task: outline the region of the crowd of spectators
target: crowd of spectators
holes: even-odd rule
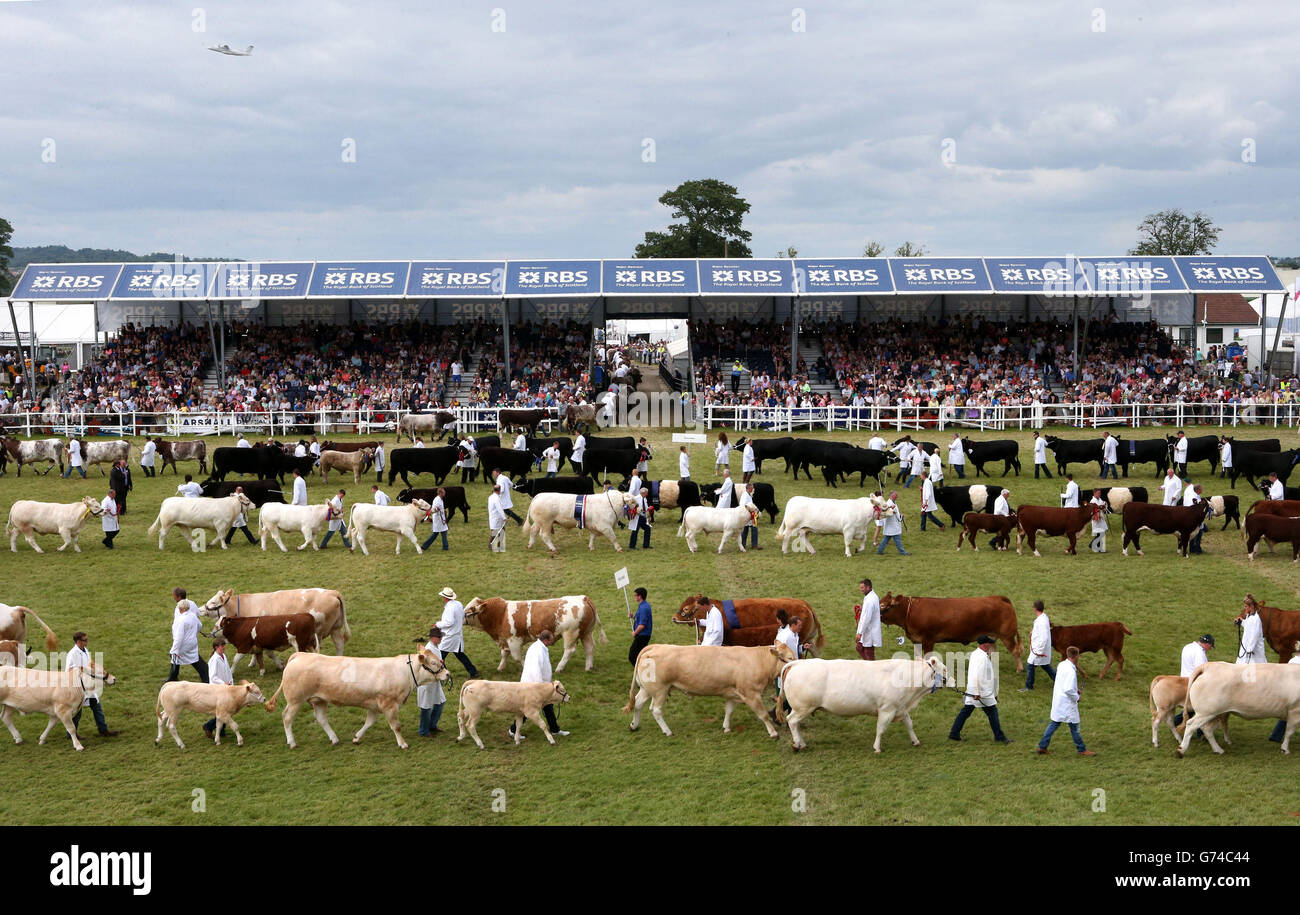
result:
[[[563,323],[546,323],[512,326],[510,334],[510,377],[506,378],[501,356],[502,348],[499,329],[494,342],[481,353],[477,376],[470,399],[470,404],[527,407],[547,407],[590,399],[594,386],[588,363],[593,359],[591,325],[570,321]],[[603,368],[596,359],[597,368]]]

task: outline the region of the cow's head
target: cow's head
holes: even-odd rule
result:
[[[427,518],[431,512],[431,504],[419,498],[411,500],[410,506]]]
[[[567,692],[563,685],[560,681],[556,680],[551,683],[553,689],[551,702],[569,702],[571,697]]]
[[[224,611],[235,592],[232,588],[223,591],[219,590],[216,594],[200,607],[198,612],[200,616],[207,617],[219,616],[224,615]]]
[[[421,684],[437,681],[447,681],[451,676],[438,653],[428,648],[420,650],[418,657],[418,670],[416,674],[416,682]]]
[[[472,628],[480,630],[484,630],[484,623],[480,617],[485,608],[483,599],[474,596],[464,607],[464,624]]]
[[[881,599],[881,620],[882,624],[896,625],[902,627],[910,604],[909,598],[900,594],[896,596],[888,591]]]
[[[795,652],[784,642],[777,642],[768,648],[772,655],[778,659],[783,664],[791,662],[797,659]]]
[[[239,492],[234,494],[242,510],[247,510],[255,508],[254,504],[245,493]]]
[[[697,594],[693,596],[688,596],[683,602],[672,618],[672,622],[678,624],[693,624],[698,620],[702,618],[697,602],[702,595]]]
[[[246,680],[240,684],[243,689],[244,693],[241,699],[241,707],[250,707],[256,704],[264,704],[266,700],[259,688],[256,684]]]
[[[85,496],[80,500],[82,505],[86,507],[88,513],[97,516],[103,513],[100,503],[91,496]]]

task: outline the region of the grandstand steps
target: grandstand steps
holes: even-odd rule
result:
[[[468,357],[462,369],[461,382],[458,386],[449,380],[445,390],[444,405],[449,406],[455,402],[464,405],[468,404],[481,359],[482,348],[476,348]]]

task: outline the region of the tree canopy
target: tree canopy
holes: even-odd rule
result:
[[[689,180],[663,194],[658,201],[671,209],[671,218],[685,222],[667,226],[666,231],[646,231],[644,242],[636,246],[635,256],[641,258],[752,257],[752,252],[747,243],[753,235],[742,227],[743,217],[751,210],[748,202],[738,196],[736,188],[717,179]]]
[[[1178,209],[1170,209],[1149,214],[1138,226],[1139,242],[1128,254],[1138,256],[1177,256],[1210,255],[1217,243],[1220,231],[1206,215],[1199,211],[1190,216]]]
[[[10,276],[10,260],[14,255],[14,251],[9,245],[13,230],[11,224],[6,220],[0,217],[0,296],[7,296],[12,286],[12,280]]]

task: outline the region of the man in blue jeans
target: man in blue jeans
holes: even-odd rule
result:
[[[882,539],[877,551],[878,556],[883,554],[887,545],[893,541],[900,555],[912,555],[903,548],[901,541],[902,521],[902,512],[896,501],[898,495],[897,491],[891,491],[890,496],[883,511]]]
[[[629,649],[628,658],[629,662],[635,666],[639,654],[649,643],[652,635],[653,627],[652,609],[648,601],[648,591],[643,587],[638,587],[634,592],[638,602],[633,619],[632,642]]]
[[[1059,665],[1054,685],[1051,720],[1037,747],[1037,754],[1048,755],[1048,746],[1055,732],[1062,723],[1068,724],[1072,738],[1079,756],[1095,756],[1094,752],[1087,749],[1081,736],[1078,706],[1080,695],[1077,677],[1077,660],[1080,650],[1073,645],[1066,649],[1066,656]]]
[[[431,737],[440,732],[438,725],[445,703],[445,694],[440,683],[436,680],[429,683],[420,685],[417,690],[417,705],[419,709],[419,728],[418,733],[420,737]],[[423,648],[441,653],[440,645],[444,633],[435,625],[429,630],[428,639]],[[418,639],[414,640],[419,643],[424,640]]]

